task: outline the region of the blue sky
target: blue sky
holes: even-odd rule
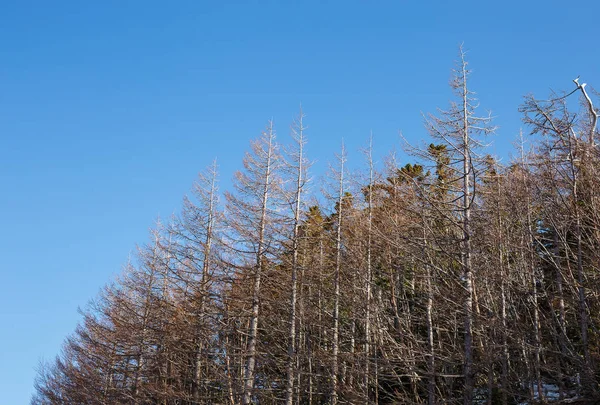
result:
[[[198,171],[218,156],[223,188],[227,188],[251,139],[256,137],[272,117],[280,140],[286,141],[290,122],[301,102],[307,116],[310,159],[317,160],[312,174],[318,178],[344,139],[354,166],[361,166],[357,150],[366,144],[371,130],[378,159],[400,144],[398,131],[414,143],[427,138],[421,114],[446,106],[451,94],[447,84],[459,44],[463,42],[473,71],[471,83],[483,108],[491,110],[499,127],[490,152],[507,158],[521,124],[517,108],[526,93],[546,96],[549,89],[570,90],[574,76],[600,89],[598,46],[596,24],[600,3],[588,1],[580,7],[560,1],[461,1],[303,1],[183,1],[98,1],[38,1],[4,2],[0,7],[0,210],[3,230],[0,234],[2,289],[0,296],[0,405],[28,404],[36,368],[40,359],[52,359],[80,318],[77,311],[118,273],[137,243],[144,243],[155,220],[177,212]]]

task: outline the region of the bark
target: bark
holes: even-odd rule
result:
[[[370,373],[371,351],[371,327],[372,305],[372,252],[373,220],[373,196],[374,174],[374,166],[372,154],[372,134],[368,151],[369,182],[368,187],[367,214],[367,240],[366,242],[367,250],[366,254],[367,258],[365,283],[366,287],[365,308],[365,342],[364,346],[365,358],[363,377],[364,389],[364,404],[370,404]]]
[[[469,122],[467,114],[467,98],[466,65],[463,58],[463,110],[464,114],[463,121],[463,200],[462,210],[463,246],[462,256],[463,274],[466,294],[465,303],[465,329],[464,338],[465,352],[464,375],[465,379],[464,398],[464,405],[472,405],[474,385],[473,358],[473,295],[474,291],[473,284],[473,277],[471,259],[471,231],[470,227],[471,205],[471,187],[470,183],[471,175],[471,153],[469,147]]]
[[[207,199],[207,210],[206,221],[203,225],[206,233],[204,243],[202,266],[200,277],[200,301],[197,315],[198,329],[197,333],[198,339],[196,354],[195,382],[193,396],[195,401],[199,403],[201,401],[202,373],[202,365],[204,346],[203,338],[205,331],[203,330],[205,313],[206,302],[208,293],[207,286],[209,279],[209,272],[212,258],[211,251],[213,243],[213,231],[215,219],[216,191],[217,174],[216,159],[209,173],[209,179],[207,179],[210,183]]]
[[[332,353],[332,377],[331,400],[331,405],[336,405],[338,401],[338,388],[339,383],[338,379],[339,371],[339,321],[340,299],[340,280],[342,240],[342,218],[345,213],[343,209],[344,203],[344,178],[345,150],[343,145],[339,159],[340,168],[339,175],[339,183],[338,208],[336,222],[336,252],[334,276],[334,296]]]
[[[252,289],[250,319],[246,352],[246,362],[244,371],[242,404],[247,405],[252,402],[256,366],[262,277],[267,265],[267,249],[274,242],[273,235],[267,236],[267,224],[271,219],[269,214],[272,196],[274,189],[274,169],[276,157],[275,135],[272,122],[269,123],[260,141],[253,145],[254,156],[247,155],[245,164],[248,174],[238,174],[238,192],[243,193],[252,193],[250,201],[245,202],[228,195],[233,213],[237,208],[237,214],[246,217],[239,219],[247,222],[240,224],[236,224],[244,242],[254,250],[254,258],[251,270]]]
[[[302,194],[305,181],[305,166],[304,149],[305,141],[304,137],[303,114],[301,110],[296,127],[293,128],[295,141],[297,145],[296,155],[294,157],[296,169],[296,185],[293,204],[294,204],[293,234],[292,237],[292,261],[291,284],[289,331],[288,337],[289,341],[288,346],[287,375],[286,394],[285,405],[292,405],[293,401],[294,385],[294,377],[295,373],[294,366],[296,362],[296,317],[297,295],[299,256],[299,242],[300,216],[302,204]]]

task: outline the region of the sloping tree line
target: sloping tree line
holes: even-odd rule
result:
[[[596,110],[584,84],[576,83],[572,93],[552,94],[546,101],[527,96],[520,110],[536,144],[530,151],[521,145],[517,159],[504,166],[485,153],[484,136],[494,131],[489,117],[476,115],[477,103],[468,85],[469,69],[462,50],[451,84],[455,98],[448,108],[426,118],[426,125],[435,143],[409,148],[416,163],[401,165],[391,155],[382,171],[376,170],[371,145],[366,149],[363,173],[348,175],[344,148],[338,156],[324,203],[316,205],[306,186],[309,182],[304,116],[302,111],[292,126],[291,146],[285,148],[277,142],[272,121],[253,144],[234,180],[234,190],[219,198],[216,162],[198,180],[178,217],[152,231],[151,242],[142,247],[119,279],[108,285],[83,313],[83,319],[55,361],[40,368],[32,404],[430,404],[512,404],[550,401],[547,386],[557,386],[559,400],[600,396],[600,315],[600,162]]]

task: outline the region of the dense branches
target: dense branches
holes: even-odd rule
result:
[[[463,51],[451,83],[456,98],[449,108],[425,120],[434,142],[423,148],[411,148],[416,162],[400,164],[392,156],[378,172],[371,144],[366,153],[366,173],[349,176],[343,150],[324,202],[308,207],[306,142],[303,112],[292,126],[292,147],[279,147],[271,121],[244,159],[244,169],[235,175],[233,192],[225,193],[224,208],[220,205],[215,164],[200,176],[180,215],[152,231],[150,244],[141,247],[116,281],[105,288],[83,313],[83,319],[55,361],[40,367],[33,404],[388,404],[511,404],[579,397],[599,397],[600,200],[597,112],[585,85],[575,81],[575,91],[543,101],[527,96],[521,110],[536,143],[529,153],[522,145],[519,158],[505,166],[486,154],[480,137],[492,131],[488,118],[475,115],[477,104],[467,82],[469,74]],[[580,95],[580,105],[566,106]]]

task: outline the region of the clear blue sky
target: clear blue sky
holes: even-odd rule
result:
[[[571,90],[574,76],[600,89],[597,25],[600,3],[551,1],[373,1],[223,1],[101,1],[5,1],[0,7],[0,211],[1,218],[0,371],[0,405],[27,405],[38,360],[53,358],[80,318],[78,312],[121,268],[136,243],[144,243],[155,219],[176,213],[196,174],[217,155],[225,189],[249,144],[272,116],[281,141],[286,139],[291,118],[301,102],[307,115],[310,158],[317,160],[314,176],[318,176],[344,139],[357,166],[357,149],[365,144],[372,129],[378,157],[399,145],[398,130],[414,142],[426,138],[421,115],[447,105],[450,94],[447,84],[459,44],[464,41],[474,73],[471,82],[484,108],[492,110],[499,128],[491,151],[506,157],[521,125],[517,108],[526,92],[546,96],[549,88]]]

